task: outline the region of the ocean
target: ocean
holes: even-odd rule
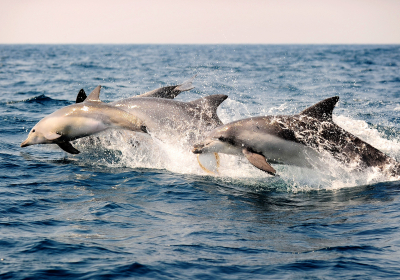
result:
[[[140,94],[163,86],[179,84],[195,75],[193,90],[179,94],[178,101],[189,101],[214,94],[227,94],[228,98],[217,111],[221,120],[225,123],[253,116],[295,114],[328,97],[339,96],[340,100],[333,113],[333,120],[340,126],[382,151],[400,161],[400,45],[0,45],[0,279],[171,279],[363,279],[400,278],[400,181],[371,169],[355,173],[335,161],[327,160],[321,168],[314,169],[274,164],[278,176],[273,177],[257,169],[239,157],[221,155],[220,176],[207,175],[199,166],[195,156],[188,148],[113,129],[99,134],[95,142],[76,140],[74,144],[82,152],[77,155],[67,154],[55,145],[38,145],[21,148],[20,144],[39,120],[60,108],[74,103],[81,87],[88,93],[100,84],[103,88],[100,97],[103,102],[110,102]]]

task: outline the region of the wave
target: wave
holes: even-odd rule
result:
[[[53,101],[53,99],[43,94],[40,94],[42,95],[32,97],[21,101],[21,102],[28,103],[39,103],[43,104],[44,103]]]
[[[36,104],[56,106],[66,106],[72,104],[70,101],[55,99],[49,97],[44,94],[40,94],[23,100],[11,101],[6,102],[2,103],[3,105],[24,104],[22,103],[29,104]]]

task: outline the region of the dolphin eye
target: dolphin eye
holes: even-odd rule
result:
[[[35,129],[34,130],[33,128],[32,133],[35,133]]]

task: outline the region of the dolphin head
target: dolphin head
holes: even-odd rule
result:
[[[224,147],[224,143],[220,141],[217,139],[210,139],[208,138],[202,142],[195,144],[192,151],[194,154],[211,153],[217,153],[221,151]]]
[[[23,142],[21,143],[21,147],[26,147],[31,145],[40,144],[48,144],[55,143],[55,140],[59,138],[62,135],[55,133],[48,133],[50,132],[43,128],[43,122],[41,121],[33,127],[29,133],[27,139]]]
[[[192,152],[196,154],[209,153],[219,153],[234,154],[238,154],[241,150],[235,141],[231,134],[231,131],[224,126],[222,128],[218,128],[210,132],[207,138],[203,141],[199,143],[194,145]]]

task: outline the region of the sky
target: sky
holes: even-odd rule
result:
[[[0,0],[0,44],[214,44],[400,44],[400,0],[196,0],[33,0]]]

